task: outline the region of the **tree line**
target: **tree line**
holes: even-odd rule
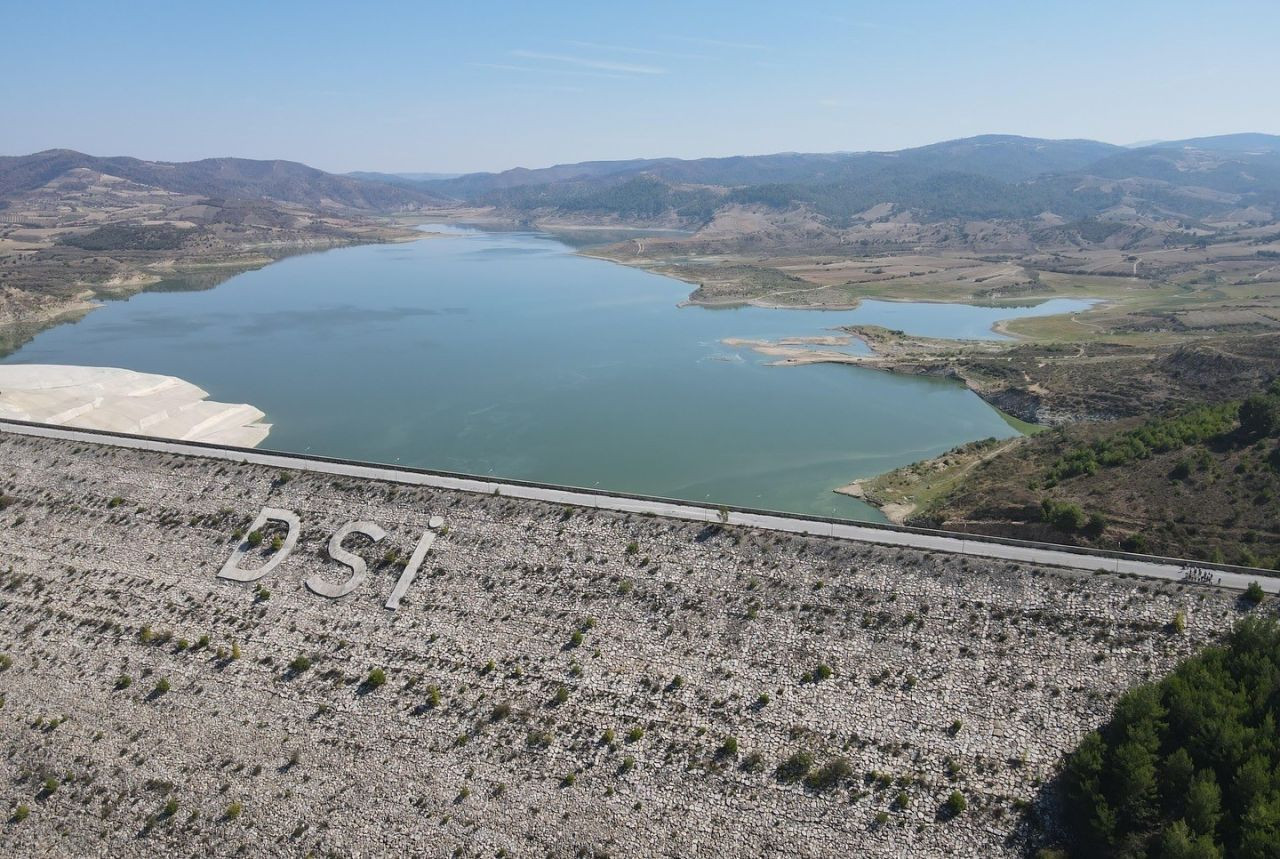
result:
[[[1237,625],[1224,643],[1181,663],[1167,679],[1133,689],[1120,700],[1108,725],[1087,735],[1066,763],[1063,778],[1065,820],[1072,855],[1170,859],[1261,859],[1280,856],[1280,666],[1280,626],[1273,619],[1247,618]]]

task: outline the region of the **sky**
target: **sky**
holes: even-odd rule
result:
[[[608,159],[897,149],[983,133],[1098,139],[1118,143],[1251,131],[1280,134],[1280,3],[1275,0],[1070,0],[932,0],[793,2],[521,2],[305,3],[287,2],[88,2],[0,0],[0,154],[15,155],[53,148],[172,161],[219,156],[295,159],[329,171],[464,172]]]

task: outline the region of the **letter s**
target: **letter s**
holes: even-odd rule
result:
[[[375,542],[382,540],[387,534],[376,523],[369,521],[353,521],[345,524],[331,537],[328,546],[328,551],[331,558],[347,566],[352,570],[352,574],[344,583],[335,585],[326,582],[317,575],[310,576],[305,582],[307,588],[318,595],[332,599],[338,598],[349,594],[363,583],[366,577],[366,564],[361,557],[342,548],[341,544],[346,537],[353,533],[363,533]]]

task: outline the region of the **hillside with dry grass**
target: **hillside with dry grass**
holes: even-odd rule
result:
[[[976,463],[944,493],[940,493],[916,510],[913,521],[964,531],[1034,539],[1280,569],[1280,534],[1275,516],[1280,493],[1280,386],[1274,385],[1245,399],[1186,408],[1160,418],[1062,427],[1013,444]]]

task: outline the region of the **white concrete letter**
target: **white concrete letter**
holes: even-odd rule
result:
[[[427,553],[433,545],[436,535],[433,530],[443,526],[443,518],[434,515],[429,521],[428,528],[420,539],[409,561],[405,567],[385,605],[386,609],[393,610],[398,609],[401,600],[414,580],[419,569]]]
[[[242,582],[249,582],[261,579],[275,568],[290,554],[300,535],[301,528],[298,516],[290,510],[266,507],[262,509],[249,528],[250,533],[260,530],[269,520],[287,524],[288,531],[281,548],[260,568],[246,571],[239,568],[239,563],[250,549],[247,541],[241,541],[218,574],[219,578]]]
[[[328,551],[331,558],[351,568],[352,574],[344,583],[337,585],[331,584],[316,576],[309,577],[305,582],[306,587],[314,593],[328,598],[335,599],[349,594],[364,582],[367,568],[363,558],[342,548],[342,542],[349,535],[356,532],[364,534],[377,543],[387,535],[376,523],[369,521],[353,521],[345,524],[331,537],[328,546]]]

